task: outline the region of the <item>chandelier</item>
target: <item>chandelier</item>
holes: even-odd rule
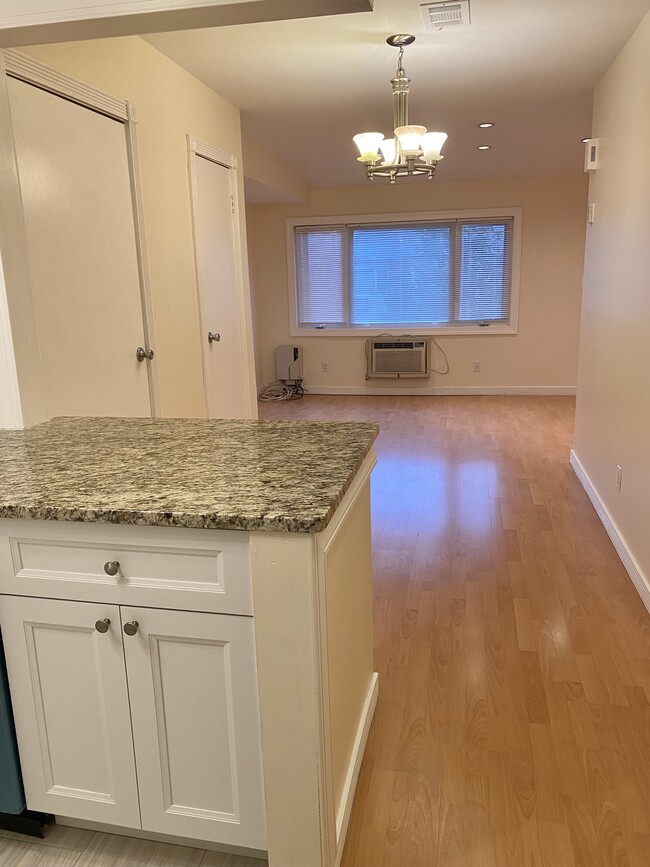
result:
[[[415,41],[415,36],[406,34],[398,34],[389,37],[386,41],[389,45],[399,48],[398,64],[395,78],[391,79],[394,107],[394,138],[386,139],[382,133],[374,132],[366,132],[355,135],[353,139],[360,152],[359,161],[364,163],[368,180],[373,180],[375,176],[387,177],[393,185],[397,177],[420,175],[425,175],[431,180],[435,179],[436,165],[443,157],[440,152],[448,134],[442,132],[428,132],[424,126],[408,124],[408,99],[410,79],[406,75],[403,65],[404,48]]]

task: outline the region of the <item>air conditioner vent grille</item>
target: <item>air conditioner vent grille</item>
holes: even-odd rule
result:
[[[424,22],[425,29],[430,30],[469,25],[470,21],[469,0],[456,0],[453,2],[446,1],[442,2],[425,3],[420,6]]]
[[[424,341],[418,341],[416,342],[410,341],[387,342],[373,341],[373,345],[375,349],[388,349],[405,350],[422,349],[425,345]]]
[[[429,340],[401,340],[397,341],[375,340],[369,340],[366,345],[367,361],[367,378],[382,377],[424,377],[429,376]]]

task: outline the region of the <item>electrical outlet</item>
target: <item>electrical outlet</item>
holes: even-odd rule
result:
[[[473,372],[477,373],[480,372],[481,368],[481,362],[476,360],[477,361],[473,361]]]
[[[328,362],[323,361],[321,364],[321,369],[323,373],[328,373]]]
[[[616,489],[619,493],[621,491],[622,479],[622,469],[621,465],[617,465],[616,480]]]

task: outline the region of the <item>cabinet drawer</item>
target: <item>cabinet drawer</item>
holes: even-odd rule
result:
[[[21,521],[2,521],[0,567],[0,592],[90,601],[112,602],[248,615],[252,614],[251,578],[248,533],[105,525],[80,525],[51,522]]]

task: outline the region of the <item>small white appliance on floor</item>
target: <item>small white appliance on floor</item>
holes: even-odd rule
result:
[[[303,377],[303,370],[302,351],[301,347],[291,346],[281,346],[276,348],[275,354],[276,362],[276,378],[285,382],[295,382],[302,381]]]

